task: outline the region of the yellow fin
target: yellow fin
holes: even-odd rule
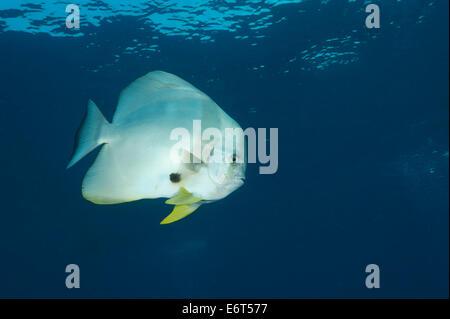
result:
[[[183,187],[181,187],[179,193],[175,196],[165,201],[166,204],[179,205],[186,205],[198,202],[202,200],[203,199],[195,197]]]
[[[175,206],[173,210],[167,217],[162,220],[160,224],[168,224],[174,222],[183,218],[195,211],[195,210],[202,204],[197,202],[195,203],[184,205],[179,205]]]

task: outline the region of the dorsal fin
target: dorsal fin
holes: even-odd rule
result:
[[[113,123],[120,122],[129,115],[143,108],[158,106],[160,101],[167,101],[169,96],[171,101],[178,99],[184,99],[188,97],[196,96],[209,99],[209,97],[189,83],[175,75],[162,71],[153,71],[139,78],[133,82],[121,92],[116,110],[113,119]]]

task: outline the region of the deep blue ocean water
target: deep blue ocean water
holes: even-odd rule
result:
[[[367,1],[278,1],[208,0],[170,1],[77,1],[81,11],[81,29],[72,31],[65,27],[65,2],[2,0],[0,4],[0,91],[1,123],[0,297],[60,297],[241,298],[319,298],[448,297],[449,275],[449,86],[448,0],[374,1],[380,8],[380,29],[368,29],[365,25]],[[120,91],[132,81],[152,70],[163,70],[178,75],[206,93],[243,127],[279,128],[279,170],[273,175],[258,175],[259,164],[248,164],[246,184],[223,200],[205,205],[187,218],[167,226],[158,224],[170,211],[163,199],[138,201],[116,205],[96,205],[84,200],[80,191],[83,176],[95,158],[98,149],[67,171],[75,133],[84,115],[88,99],[93,99],[108,119],[112,118]],[[73,263],[80,266],[81,289],[65,288],[65,266]],[[380,267],[380,289],[365,288],[365,266],[374,263]]]

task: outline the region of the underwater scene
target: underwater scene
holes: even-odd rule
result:
[[[0,0],[0,93],[1,123],[0,298],[449,298],[449,4],[448,0],[186,0]]]

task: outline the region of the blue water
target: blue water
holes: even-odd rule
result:
[[[81,29],[72,31],[65,27],[65,2],[2,0],[0,6],[1,207],[0,216],[0,297],[194,297],[317,298],[448,297],[449,273],[449,86],[448,0],[380,1],[381,28],[368,30],[364,23],[368,1],[269,0],[180,1],[78,1],[81,12]],[[248,164],[246,184],[224,200],[203,206],[187,218],[167,226],[158,224],[170,211],[163,199],[138,201],[116,205],[95,205],[81,198],[81,180],[98,153],[98,149],[69,170],[65,169],[72,151],[74,135],[82,119],[88,99],[93,99],[108,119],[112,118],[120,91],[132,81],[152,70],[162,70],[179,75],[206,93],[243,127],[279,128],[279,168],[275,175],[259,175],[258,164]],[[80,266],[81,289],[65,288],[65,266],[73,263]],[[374,263],[380,267],[380,289],[365,288],[365,266]]]

